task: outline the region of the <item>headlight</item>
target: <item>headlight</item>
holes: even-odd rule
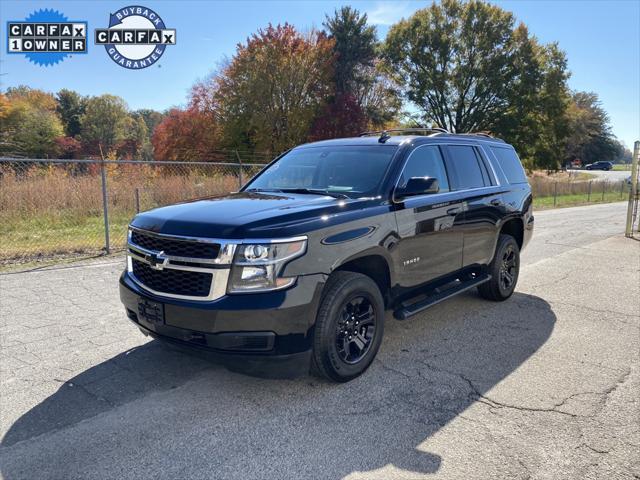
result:
[[[285,288],[295,283],[296,277],[279,277],[282,267],[291,260],[304,254],[306,250],[307,239],[302,238],[293,241],[266,243],[244,243],[237,247],[232,267],[228,291],[234,293],[275,290]]]

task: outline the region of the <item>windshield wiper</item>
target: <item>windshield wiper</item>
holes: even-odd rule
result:
[[[350,198],[350,197],[342,193],[319,189],[297,188],[283,188],[278,190],[284,193],[292,193],[309,194],[324,195],[340,199],[346,199]]]

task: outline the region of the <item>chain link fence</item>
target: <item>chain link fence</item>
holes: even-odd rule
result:
[[[27,266],[34,262],[62,260],[66,258],[85,257],[117,252],[124,249],[127,224],[137,212],[178,202],[237,190],[260,170],[268,162],[258,163],[243,162],[239,156],[237,163],[202,162],[65,160],[20,159],[0,158],[0,269],[12,266]]]
[[[0,158],[0,270],[10,267],[29,268],[35,262],[53,262],[65,259],[99,255],[124,250],[127,225],[136,212],[195,198],[236,191],[268,163],[269,157],[243,156],[236,153],[227,158],[237,161],[204,162],[65,160],[47,160]],[[534,195],[534,208],[556,207],[598,202],[617,201],[627,198],[629,188],[626,182],[588,181],[554,181],[533,177],[530,181]]]

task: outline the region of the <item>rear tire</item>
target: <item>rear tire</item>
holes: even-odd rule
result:
[[[515,289],[519,275],[520,257],[520,250],[516,241],[512,236],[504,234],[500,234],[494,258],[489,267],[488,272],[492,277],[490,281],[484,283],[478,287],[478,291],[483,298],[493,301],[504,301],[510,297]]]
[[[376,355],[382,340],[384,328],[384,302],[377,284],[370,278],[362,274],[345,271],[337,271],[332,274],[327,282],[316,318],[312,362],[312,369],[314,373],[336,382],[347,382],[359,376],[369,367]]]

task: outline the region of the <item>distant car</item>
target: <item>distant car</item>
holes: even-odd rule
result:
[[[599,161],[591,164],[586,165],[585,168],[587,170],[603,170],[607,171],[612,170],[613,166],[613,162],[603,161]]]
[[[630,175],[625,179],[625,183],[629,185],[631,185],[632,181],[631,179],[632,179],[631,175]]]

